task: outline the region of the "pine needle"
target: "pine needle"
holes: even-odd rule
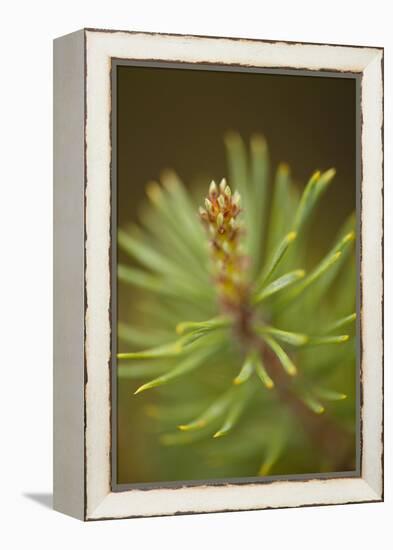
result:
[[[212,350],[208,348],[208,349],[199,350],[199,353],[195,352],[183,359],[179,365],[167,373],[144,384],[137,389],[134,393],[137,394],[150,389],[161,386],[188,373],[204,364],[204,363],[212,354]]]
[[[182,431],[191,431],[200,429],[206,426],[224,414],[233,400],[234,394],[232,389],[225,393],[221,396],[208,407],[202,414],[192,421],[186,424],[179,425],[178,429]]]
[[[346,399],[347,398],[346,394],[327,389],[321,388],[314,388],[314,393],[316,393],[322,400],[331,401],[341,401]]]
[[[117,354],[117,358],[121,360],[124,359],[132,360],[139,359],[157,359],[178,356],[183,350],[182,340],[178,340],[178,341],[145,350],[133,352],[125,352]]]
[[[270,336],[264,333],[263,338],[264,340],[276,355],[285,371],[291,376],[295,376],[297,373],[297,368],[287,354],[275,340]]]
[[[217,317],[206,321],[196,322],[188,321],[179,323],[176,327],[176,332],[180,335],[187,333],[198,332],[207,332],[228,327],[231,323],[231,320],[229,318],[221,317]]]
[[[236,386],[242,384],[248,380],[252,375],[254,371],[254,353],[252,352],[247,355],[245,360],[238,375],[234,378],[233,382]]]
[[[247,388],[243,386],[244,391],[238,390],[234,397],[234,401],[229,405],[227,415],[225,418],[224,422],[218,431],[213,434],[213,438],[217,438],[222,437],[226,435],[236,426],[248,403],[249,403],[250,393]]]
[[[327,345],[336,344],[341,344],[346,342],[350,339],[349,335],[331,335],[333,336],[309,337],[307,344],[309,346]]]
[[[264,386],[268,389],[273,389],[274,387],[274,383],[273,381],[267,372],[262,360],[260,356],[257,357],[256,370],[257,374]]]
[[[286,289],[291,285],[303,278],[305,275],[305,271],[301,269],[297,269],[282,276],[277,279],[269,284],[257,294],[254,298],[254,303],[256,304],[261,302],[267,298],[277,293]]]
[[[353,313],[336,321],[332,323],[327,327],[326,332],[332,332],[338,329],[340,329],[352,323],[356,320],[356,313]]]
[[[316,414],[323,414],[325,411],[325,409],[321,403],[311,395],[304,395],[300,397],[302,398],[301,399],[306,406],[313,412]]]
[[[263,269],[261,274],[257,279],[255,285],[256,290],[260,290],[268,279],[274,272],[287,251],[290,244],[294,242],[298,234],[294,231],[292,231],[286,235],[279,244],[273,253],[269,261]]]
[[[309,275],[288,293],[280,304],[282,306],[290,301],[294,300],[296,298],[312,285],[314,284],[331,269],[343,259],[343,251],[349,247],[353,242],[355,238],[354,232],[350,232],[342,238],[324,258],[320,262]]]
[[[322,174],[318,171],[312,175],[304,191],[300,201],[298,209],[296,213],[293,228],[294,231],[300,231],[310,216],[317,202],[332,180],[336,173],[334,169],[330,169]]]
[[[282,330],[268,325],[262,325],[257,327],[258,332],[262,334],[270,334],[274,337],[283,342],[295,346],[303,346],[308,342],[309,338],[308,336],[304,334],[291,332]]]

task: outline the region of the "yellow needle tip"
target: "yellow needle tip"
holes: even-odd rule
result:
[[[134,395],[136,395],[148,389],[149,389],[150,386],[147,384],[145,384],[137,388],[135,392],[134,391]]]
[[[295,240],[297,236],[297,232],[295,231],[291,231],[287,236],[287,241],[290,242],[294,241]]]
[[[186,431],[190,428],[186,425],[178,425],[177,428],[181,431]]]
[[[185,329],[185,328],[183,323],[179,323],[176,327],[175,329],[177,334],[182,335]]]

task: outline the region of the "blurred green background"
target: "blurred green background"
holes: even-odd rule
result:
[[[145,200],[145,185],[149,180],[157,179],[164,168],[173,168],[188,187],[207,186],[211,179],[219,180],[227,174],[223,135],[227,130],[237,130],[246,141],[256,131],[266,137],[270,153],[272,172],[280,161],[288,163],[295,181],[302,188],[314,170],[335,167],[337,174],[324,199],[313,226],[311,246],[317,256],[318,250],[328,248],[340,225],[355,208],[356,186],[356,81],[352,78],[301,76],[197,70],[119,66],[117,82],[117,201],[118,225],[123,228],[137,219]],[[118,483],[126,483],[205,478],[206,470],[198,461],[198,450],[182,447],[164,449],[158,445],[152,415],[146,414],[146,400],[133,398],[132,394],[139,383],[124,379],[118,386],[118,436],[117,463]],[[131,322],[135,313],[134,307],[139,294],[121,283],[118,287],[118,319]],[[293,459],[291,468],[302,474],[302,466]],[[154,405],[154,394],[149,402]]]

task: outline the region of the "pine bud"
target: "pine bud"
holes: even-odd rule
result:
[[[210,184],[209,190],[209,194],[211,197],[215,197],[216,196],[218,191],[217,186],[214,180],[212,180]]]
[[[206,210],[210,213],[212,213],[212,210],[213,206],[211,202],[208,198],[205,198],[205,204]]]
[[[239,215],[240,194],[236,191],[233,195],[224,178],[220,183],[218,189],[214,181],[210,184],[208,198],[205,199],[205,209],[201,207],[199,211],[209,236],[210,252],[215,284],[224,310],[231,310],[248,299],[249,286],[246,274],[248,268],[247,257],[241,248],[241,241],[242,233],[239,229],[242,223],[235,219]]]
[[[241,198],[239,193],[237,192],[239,191],[235,191],[235,192],[233,196],[232,202],[235,206],[239,207],[240,205]]]

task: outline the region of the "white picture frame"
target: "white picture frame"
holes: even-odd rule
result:
[[[82,520],[136,517],[381,501],[383,497],[383,122],[383,48],[278,42],[229,38],[171,35],[85,29],[54,40],[54,213],[55,217],[54,250],[55,295],[54,330],[54,508]],[[128,60],[153,63],[215,64],[220,66],[299,71],[315,71],[358,74],[360,81],[361,134],[360,139],[361,170],[360,179],[360,335],[361,339],[360,380],[360,470],[358,476],[304,480],[279,480],[210,486],[202,483],[174,488],[156,486],[148,489],[135,488],[113,492],[111,480],[111,260],[111,78],[112,60]]]

